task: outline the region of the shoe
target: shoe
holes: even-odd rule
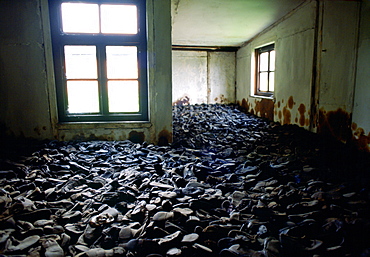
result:
[[[10,253],[15,252],[22,251],[29,248],[34,245],[40,240],[40,236],[34,235],[35,236],[30,236],[20,241],[16,239],[13,237],[9,237],[7,241],[6,240],[5,251],[6,253]]]
[[[46,256],[44,257],[64,257],[65,255],[63,250],[60,245],[59,245],[55,239],[44,239],[46,240],[41,240],[42,247],[43,247],[45,251],[44,255]]]

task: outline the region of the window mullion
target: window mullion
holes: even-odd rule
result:
[[[257,84],[257,92],[260,92],[260,87],[261,67],[260,68],[261,64],[261,53],[262,52],[258,51],[258,56],[257,60],[258,66],[257,65],[258,69]]]
[[[100,101],[100,110],[101,114],[105,115],[108,114],[108,102],[107,83],[106,62],[106,55],[105,46],[104,44],[100,44],[96,46],[98,50],[97,52],[98,56],[97,55],[98,65],[98,79],[99,83]]]
[[[147,105],[148,101],[147,92],[148,88],[146,87],[146,83],[147,65],[147,61],[145,57],[146,56],[143,52],[142,46],[138,45],[138,72],[139,91],[140,109],[142,111],[147,109]],[[146,49],[146,47],[143,48]],[[147,115],[147,113],[144,114]]]
[[[271,51],[272,50],[268,51],[268,57],[267,72],[267,92],[270,92],[270,55]]]
[[[61,92],[59,95],[60,99],[61,99],[62,107],[61,113],[63,117],[66,117],[67,115],[68,110],[67,85],[66,71],[65,60],[65,55],[64,46],[63,44],[60,48],[59,55],[60,53],[59,65],[60,63],[60,69],[59,67],[57,68],[61,70],[60,83],[59,88]]]
[[[98,13],[99,17],[99,33],[103,32],[102,31],[101,26],[102,28],[101,23],[102,25],[101,12],[101,3],[99,3],[99,15]]]

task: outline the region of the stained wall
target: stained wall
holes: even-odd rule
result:
[[[172,82],[173,89],[172,92],[172,100],[173,104],[196,104],[207,103],[207,93],[208,59],[206,51],[179,51],[177,50],[172,52],[172,75],[173,73]]]
[[[246,43],[237,53],[237,79],[236,98],[238,103],[247,109],[246,110],[258,116],[263,117],[285,124],[297,124],[308,129],[309,125],[311,103],[312,77],[312,70],[314,58],[316,1],[309,1],[291,13],[268,29],[262,32],[249,42]],[[253,95],[254,89],[254,49],[268,44],[273,42],[275,43],[276,55],[275,90],[273,98],[265,97],[257,97]]]
[[[206,103],[210,104],[221,103],[235,103],[235,52],[213,51],[174,50],[172,54],[172,70],[173,74],[172,83],[173,87],[172,92],[172,100],[173,104],[199,104]]]
[[[235,68],[235,59],[236,55],[235,52],[210,52],[208,60],[209,60],[208,69],[208,103],[212,104],[219,103],[235,103],[235,75],[236,77]]]
[[[5,0],[0,2],[0,107],[0,127],[2,137],[12,136],[19,137],[46,138],[53,138],[49,103],[48,101],[49,97],[47,83],[47,73],[46,68],[42,18],[39,1],[32,0],[26,1],[17,1]]]
[[[351,127],[354,142],[358,148],[370,152],[370,80],[370,1],[363,1],[361,8],[361,17],[359,27],[359,33],[357,61],[356,77],[354,101]]]
[[[77,139],[94,139],[121,140],[130,139],[155,143],[166,143],[172,141],[171,76],[171,6],[170,0],[147,0],[148,38],[148,53],[150,109],[150,121],[138,123],[133,122],[109,123],[87,123],[59,124],[56,109],[56,99],[53,73],[51,45],[47,0],[27,0],[23,1],[4,0],[0,2],[0,83],[0,131],[1,137],[66,140]]]
[[[370,97],[369,82],[369,30],[369,1],[335,1],[321,0],[319,1],[308,1],[266,30],[262,32],[240,49],[237,54],[237,102],[251,112],[259,116],[268,118],[283,124],[295,124],[341,142],[350,144],[355,143],[359,149],[369,150],[369,136],[370,120],[367,114],[370,109],[369,101]],[[253,49],[275,41],[276,58],[275,93],[273,98],[262,98],[253,96],[254,70]]]
[[[357,57],[358,30],[359,20],[360,2],[351,1],[322,1],[319,6],[321,23],[320,33],[318,38],[317,59],[318,70],[316,84],[315,104],[317,109],[316,115],[317,129],[318,133],[331,137],[339,141],[346,143],[351,141],[351,122],[355,89],[355,77]]]

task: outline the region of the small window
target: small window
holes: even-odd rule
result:
[[[53,50],[58,107],[59,121],[144,121],[148,120],[148,99],[146,57],[147,52],[145,10],[146,0],[87,0],[83,1],[65,0],[49,0]]]
[[[255,95],[267,96],[269,97],[273,96],[274,90],[275,68],[275,50],[274,43],[257,49],[255,50],[256,66],[255,92]]]

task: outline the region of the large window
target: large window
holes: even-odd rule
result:
[[[266,96],[270,97],[273,96],[274,90],[275,68],[275,49],[274,44],[272,44],[259,48],[255,50],[256,65],[255,94],[256,95]]]
[[[59,121],[143,121],[148,120],[148,98],[146,58],[147,52],[145,18],[145,0],[93,0],[77,1],[49,0],[53,50],[58,106]]]

